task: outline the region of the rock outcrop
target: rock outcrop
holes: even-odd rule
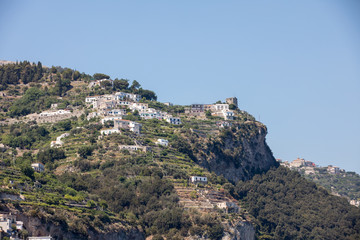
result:
[[[210,138],[203,137],[193,132],[189,142],[191,146],[194,159],[200,165],[208,169],[209,171],[214,172],[218,175],[222,175],[234,184],[240,180],[246,180],[251,179],[253,175],[266,171],[272,167],[278,165],[272,153],[265,140],[267,132],[266,126],[258,122],[249,121],[235,126],[231,128],[222,130],[216,137]]]
[[[222,240],[254,240],[255,238],[255,230],[251,224],[252,223],[250,223],[246,221],[240,221],[233,225],[229,225],[225,226],[226,231],[224,233]]]

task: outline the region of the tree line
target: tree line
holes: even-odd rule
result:
[[[237,199],[243,201],[249,213],[255,217],[255,223],[259,239],[343,239],[360,239],[360,209],[353,206],[349,205],[346,199],[331,195],[328,191],[305,179],[298,173],[282,167],[274,168],[263,174],[254,176],[252,180],[238,183],[235,188],[234,195]]]
[[[18,84],[21,82],[20,81],[25,84],[32,82],[38,82],[43,76],[43,68],[41,62],[36,63],[31,63],[28,61],[22,61],[24,62],[19,62],[12,64],[5,64],[0,66],[0,90],[5,90],[9,84]]]

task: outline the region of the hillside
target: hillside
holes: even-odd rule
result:
[[[155,239],[282,239],[325,239],[334,232],[344,239],[354,239],[359,236],[359,211],[337,197],[330,198],[326,191],[310,184],[300,176],[289,174],[280,168],[265,140],[267,128],[239,106],[236,98],[229,98],[222,102],[184,106],[158,102],[155,92],[141,88],[140,82],[123,79],[111,79],[107,74],[97,73],[92,76],[68,68],[56,67],[46,68],[40,63],[22,62],[0,66],[1,150],[1,211],[16,216],[17,220],[23,221],[23,229],[9,229],[8,235],[31,236],[50,235],[59,239],[142,239],[149,237]],[[328,210],[323,203],[335,201],[331,207],[334,213],[343,213],[345,219],[330,218],[335,228],[318,220]],[[297,201],[296,195],[313,198],[315,207],[303,214],[292,209],[303,208],[307,201]],[[286,223],[286,230],[279,231],[285,223],[286,213],[294,221]],[[310,227],[299,227],[300,222],[306,222],[316,219]],[[268,207],[280,203],[276,212],[270,211]],[[256,188],[269,190],[253,192]],[[273,197],[279,200],[275,204]]]
[[[354,172],[348,171],[343,170],[338,167],[330,165],[328,167],[324,167],[318,166],[314,163],[303,159],[297,159],[290,163],[286,162],[279,163],[282,165],[300,173],[305,178],[314,182],[320,186],[324,187],[335,195],[343,197],[347,199],[351,204],[360,207],[360,175]]]

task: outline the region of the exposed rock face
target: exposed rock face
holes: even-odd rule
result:
[[[271,167],[278,165],[270,149],[266,143],[265,139],[267,132],[266,127],[261,123],[249,121],[225,130],[221,131],[219,135],[213,139],[209,139],[198,136],[196,143],[191,143],[194,155],[200,165],[219,175],[222,175],[229,180],[235,183],[241,180],[249,180],[254,174],[266,171]],[[194,142],[194,138],[190,140]]]
[[[253,227],[249,222],[241,221],[236,224],[236,225],[227,227],[227,231],[224,234],[224,238],[223,236],[222,240],[254,240],[255,238],[255,231]]]
[[[135,228],[131,228],[122,230],[114,230],[113,232],[103,233],[99,233],[88,230],[88,236],[82,236],[84,235],[74,233],[70,231],[59,225],[56,225],[50,222],[42,222],[40,218],[31,217],[21,214],[17,214],[17,219],[24,222],[24,225],[30,236],[51,236],[56,239],[60,240],[65,239],[96,239],[103,240],[101,239],[114,240],[144,240],[145,238],[144,234]]]

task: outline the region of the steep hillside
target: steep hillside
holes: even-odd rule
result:
[[[183,135],[189,144],[195,161],[200,165],[206,168],[210,171],[223,176],[233,183],[235,183],[241,180],[247,180],[253,177],[257,173],[265,172],[273,166],[277,166],[277,163],[273,156],[271,151],[267,145],[265,139],[267,131],[265,126],[259,122],[251,121],[233,123],[231,128],[222,131],[217,135],[208,137],[200,131],[190,131]]]
[[[257,231],[263,235],[261,239],[360,239],[360,213],[359,209],[353,206],[349,205],[346,199],[337,197],[330,194],[324,188],[319,188],[313,183],[302,178],[299,173],[291,171],[283,167],[271,170],[264,174],[255,176],[252,180],[245,182],[239,182],[235,189],[234,196],[243,201],[250,214],[256,218],[255,222]]]
[[[140,82],[123,79],[112,79],[106,74],[97,73],[92,76],[71,69],[58,67],[45,68],[39,63],[20,62],[0,66],[0,80],[2,84],[0,99],[1,121],[0,199],[0,209],[6,218],[13,219],[11,213],[24,223],[24,230],[11,228],[4,234],[21,236],[50,235],[58,239],[187,239],[286,239],[328,239],[329,234],[346,239],[355,239],[359,236],[358,209],[349,208],[348,204],[339,198],[328,196],[327,191],[310,184],[300,176],[290,174],[279,167],[265,141],[267,131],[266,127],[245,111],[239,109],[236,98],[230,98],[223,102],[185,106],[156,102],[157,96],[153,91],[141,88]],[[323,225],[319,216],[328,214],[330,209],[323,204],[331,202],[330,207],[335,214],[343,214],[343,218],[337,219],[332,215]],[[313,207],[305,208],[311,198],[314,202]],[[307,200],[299,202],[298,195]]]

